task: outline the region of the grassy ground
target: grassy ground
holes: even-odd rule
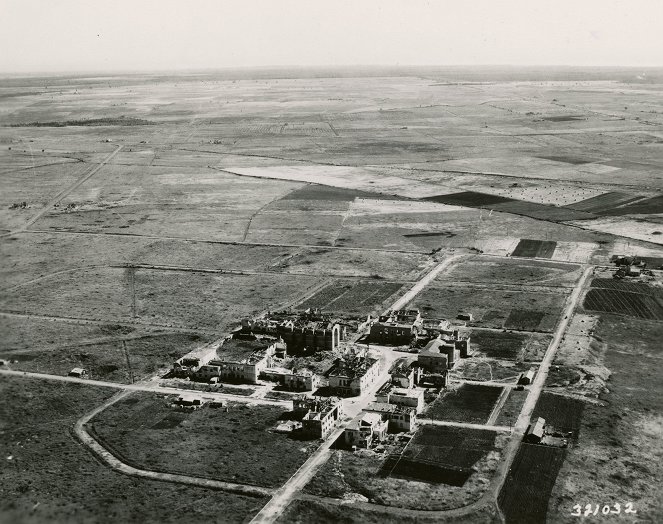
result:
[[[113,325],[81,325],[20,318],[0,317],[0,326],[5,337],[0,343],[0,358],[15,361],[10,367],[18,370],[66,375],[73,367],[82,367],[88,370],[91,378],[128,383],[152,376],[159,368],[168,367],[176,359],[209,340],[209,336],[192,334],[166,333],[162,334],[141,328]]]
[[[495,522],[496,516],[495,508],[490,507],[482,507],[466,516],[445,517],[444,515],[426,516],[406,514],[402,514],[392,509],[377,510],[372,507],[369,511],[356,504],[347,504],[337,505],[309,498],[301,500],[296,500],[291,503],[277,521],[280,524],[308,524],[312,522],[323,524],[400,524],[404,522],[410,522],[414,524],[435,524],[439,523],[468,524],[490,524]]]
[[[602,363],[612,371],[605,391],[599,396],[604,405],[587,404],[584,409],[577,445],[568,452],[567,459],[561,470],[550,501],[549,511],[556,516],[559,522],[571,522],[575,520],[570,514],[575,504],[608,504],[632,502],[639,514],[627,516],[622,513],[618,518],[627,522],[658,522],[663,516],[658,501],[661,497],[660,479],[663,478],[662,464],[663,450],[660,437],[663,426],[660,377],[658,372],[662,356],[660,341],[663,334],[663,323],[613,315],[602,315],[595,333],[606,345]],[[628,365],[624,365],[624,358],[628,358]]]
[[[527,329],[545,332],[551,332],[555,326],[564,303],[564,294],[518,289],[506,290],[487,287],[462,287],[458,286],[444,287],[444,282],[436,282],[433,287],[427,288],[409,304],[407,308],[418,308],[427,316],[433,318],[447,318],[454,319],[459,313],[468,312],[472,313],[474,317],[473,325],[482,327],[503,328],[512,310],[525,310],[541,313],[541,320],[534,326],[526,326]]]
[[[285,410],[279,408],[241,404],[230,404],[228,409],[207,407],[194,411],[182,411],[170,406],[173,396],[165,398],[150,394],[139,394],[118,403],[103,412],[90,423],[94,433],[107,445],[127,461],[144,468],[167,472],[194,475],[221,480],[276,488],[286,481],[317,447],[317,442],[293,440],[287,436],[270,432]]]
[[[265,500],[181,485],[132,478],[115,472],[100,462],[72,436],[70,430],[77,419],[110,396],[109,390],[78,385],[67,385],[4,377],[0,383],[0,393],[13,401],[0,404],[0,446],[3,450],[3,467],[0,471],[2,494],[0,498],[0,521],[23,523],[69,522],[73,523],[110,522],[147,523],[180,522],[184,513],[188,522],[201,523],[215,521],[222,512],[224,522],[241,522],[258,512]]]
[[[457,389],[448,391],[442,396],[435,400],[428,408],[423,417],[441,420],[482,424],[486,422],[496,402],[502,391],[501,387],[486,386],[471,384],[463,384]]]

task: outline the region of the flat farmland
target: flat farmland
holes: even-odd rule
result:
[[[663,297],[659,296],[652,296],[648,294],[636,293],[619,290],[598,288],[591,288],[585,296],[583,303],[583,307],[588,310],[622,314],[645,319],[658,320],[663,320]]]
[[[554,262],[518,260],[506,258],[495,258],[481,256],[455,265],[442,276],[438,277],[437,281],[445,280],[461,282],[486,283],[504,285],[536,285],[556,287],[572,287],[580,276],[581,271],[579,266],[575,264],[567,264]]]
[[[550,512],[560,515],[559,521],[567,524],[578,519],[569,515],[575,504],[595,504],[594,500],[631,501],[638,512],[628,521],[644,520],[658,523],[662,516],[660,504],[662,489],[660,479],[663,472],[663,442],[661,438],[661,403],[663,384],[660,378],[660,366],[663,350],[660,341],[663,334],[662,322],[612,314],[602,314],[594,333],[604,344],[599,363],[611,370],[610,380],[597,392],[600,404],[586,403],[583,410],[577,442],[568,449],[567,458],[561,470],[550,501]],[[622,514],[614,518],[626,519],[622,502]],[[583,494],[579,496],[578,486],[582,486]]]
[[[475,470],[462,485],[432,481],[412,475],[401,475],[393,470],[394,462],[393,457],[385,458],[382,454],[365,453],[353,453],[343,450],[334,450],[329,460],[324,464],[304,489],[307,494],[344,500],[365,497],[375,503],[388,507],[397,507],[433,511],[463,507],[475,501],[485,492],[488,480],[492,477],[499,458],[499,450],[503,443],[500,437],[490,433],[484,440],[475,439],[466,443],[459,442],[459,436],[453,432],[434,433],[440,439],[435,441],[436,446],[451,446],[455,451],[464,450],[465,455],[463,465],[471,461]],[[390,455],[401,454],[403,445],[395,446],[390,442],[385,445]],[[447,458],[442,458],[443,467],[453,470],[453,463]],[[476,451],[467,451],[467,447],[476,447]],[[464,433],[462,436],[476,437]],[[494,443],[491,436],[495,436]]]
[[[116,325],[81,325],[43,320],[6,317],[0,317],[0,329],[4,335],[0,345],[0,358],[13,361],[11,369],[24,371],[65,375],[74,367],[85,367],[93,379],[127,383],[144,379],[154,374],[158,369],[169,366],[176,359],[212,339],[208,336],[190,333],[160,333],[142,328]]]
[[[38,381],[4,376],[0,383],[0,394],[13,402],[3,402],[0,408],[1,431],[0,445],[5,452],[3,459],[7,463],[1,474],[4,495],[0,501],[0,520],[7,522],[125,522],[134,524],[181,522],[181,512],[187,513],[187,521],[203,524],[216,520],[222,511],[226,522],[242,522],[256,514],[266,501],[260,498],[248,497],[184,485],[134,478],[114,471],[101,462],[69,433],[76,420],[108,398],[113,392],[106,388]]]
[[[527,524],[548,522],[548,501],[565,458],[566,449],[522,443],[511,467],[501,491],[498,500],[499,505],[507,522]]]
[[[176,266],[188,268],[252,271],[268,270],[300,252],[297,248],[237,245],[175,239],[163,239],[135,236],[98,234],[48,233],[24,233],[11,237],[2,246],[7,263],[1,268],[4,286],[11,287],[61,271],[71,271],[95,265],[112,265],[135,264]]]
[[[413,439],[400,455],[390,455],[383,465],[383,474],[457,486],[462,486],[474,475],[473,468],[482,458],[497,448],[496,433],[492,431],[458,427],[423,425],[417,431]]]
[[[170,406],[176,397],[150,394],[136,394],[115,404],[90,421],[89,426],[95,436],[126,462],[147,469],[267,487],[277,487],[287,480],[318,446],[318,441],[301,441],[270,431],[287,411],[281,408],[231,403],[228,410],[206,407],[191,412]]]
[[[565,294],[550,291],[554,288],[539,288],[536,292],[532,289],[513,288],[503,289],[487,287],[454,285],[444,286],[444,282],[435,281],[433,285],[425,289],[409,304],[407,308],[419,308],[426,317],[454,319],[460,313],[473,313],[474,319],[471,325],[480,327],[503,328],[510,316],[512,310],[522,311],[526,309],[533,313],[541,313],[542,317],[534,329],[544,332],[553,332],[565,300]]]
[[[512,255],[520,257],[543,258],[551,258],[555,252],[556,242],[552,241],[546,241],[525,239],[521,239],[515,250],[513,251]]]
[[[95,268],[74,270],[70,272],[55,274],[23,286],[16,292],[4,295],[0,301],[0,307],[6,311],[29,314],[120,321],[130,321],[132,317],[131,281],[127,272],[123,269],[99,267]]]
[[[269,308],[277,308],[298,298],[317,283],[316,277],[273,274],[245,275],[232,275],[187,271],[117,268],[92,268],[57,274],[23,286],[16,292],[4,297],[0,304],[3,310],[20,313],[106,321],[118,321],[161,326],[171,325],[187,329],[197,328],[222,331],[242,318]]]
[[[519,391],[511,387],[506,400],[503,405],[497,418],[495,424],[503,426],[514,426],[519,418],[520,413],[530,391],[524,390]]]
[[[489,358],[473,358],[461,360],[452,371],[452,376],[462,379],[481,381],[490,381],[494,380],[516,382],[520,374],[527,371],[532,365],[527,362],[523,362],[503,360],[496,360]]]
[[[541,416],[546,420],[546,424],[558,431],[563,432],[572,432],[574,439],[578,440],[578,434],[585,403],[581,400],[574,398],[547,392],[543,392],[539,398],[532,415],[532,421]]]
[[[434,263],[433,258],[423,254],[391,252],[343,250],[319,248],[307,249],[303,248],[291,257],[285,257],[281,260],[276,259],[270,269],[287,273],[343,277],[341,276],[393,280],[415,280]]]
[[[251,242],[265,242],[291,244],[333,245],[335,239],[342,226],[344,215],[340,213],[305,211],[272,211],[266,210],[253,217],[244,240]]]
[[[492,411],[496,401],[502,392],[502,388],[498,387],[469,384],[462,384],[458,389],[449,391],[434,401],[428,408],[423,417],[438,420],[484,424]]]
[[[319,308],[324,312],[365,315],[374,312],[404,286],[402,283],[374,281],[356,282],[340,280],[326,286],[305,301],[297,305],[297,309]]]
[[[198,168],[155,166],[106,165],[93,177],[63,199],[59,210],[54,210],[40,219],[34,226],[41,229],[63,229],[71,231],[105,232],[213,240],[242,241],[250,220],[261,208],[301,185],[284,181],[258,180],[212,170],[205,166]]]
[[[475,329],[470,332],[473,357],[484,357],[501,360],[516,361],[534,361],[542,358],[550,342],[550,336],[545,334],[486,331]]]
[[[177,271],[136,270],[134,282],[136,301],[136,317],[145,321],[191,328],[204,328],[222,331],[238,323],[244,318],[268,309],[278,309],[298,299],[319,282],[315,277],[273,274],[247,275],[232,275]]]

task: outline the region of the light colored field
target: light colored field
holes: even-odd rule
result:
[[[612,234],[663,245],[663,214],[657,215],[646,215],[646,218],[638,215],[634,216],[604,217],[590,220],[572,221],[567,223],[586,229]]]
[[[401,196],[411,198],[417,198],[450,192],[433,185],[405,180],[399,177],[380,175],[376,171],[367,169],[342,166],[324,166],[316,165],[312,166],[293,165],[289,166],[245,168],[228,166],[225,170],[234,173],[260,178],[315,183],[332,186]]]

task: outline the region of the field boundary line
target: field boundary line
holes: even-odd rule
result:
[[[503,389],[493,408],[486,424],[489,425],[494,425],[511,391],[511,388],[503,388]]]

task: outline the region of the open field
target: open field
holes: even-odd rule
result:
[[[578,439],[582,415],[584,409],[585,403],[581,400],[551,393],[543,392],[540,397],[533,411],[532,418],[542,417],[546,420],[546,424],[556,431],[567,433],[572,433],[574,440]]]
[[[475,318],[470,325],[482,327],[520,329],[550,332],[554,329],[566,297],[558,292],[551,292],[551,288],[534,291],[527,288],[521,289],[514,287],[503,289],[492,287],[477,287],[445,286],[444,282],[435,281],[432,286],[427,288],[408,305],[409,308],[419,308],[426,317],[454,319],[459,313],[471,312]],[[526,311],[527,319],[522,319],[522,311]],[[533,319],[533,315],[541,315],[537,322]]]
[[[298,309],[319,308],[324,312],[365,316],[371,313],[375,314],[387,301],[404,286],[400,283],[375,281],[363,282],[336,281],[326,286],[309,298],[296,306]]]
[[[584,308],[590,311],[597,311],[609,313],[617,313],[640,318],[654,320],[663,320],[663,295],[637,293],[620,290],[599,288],[591,288],[586,295],[583,304]]]
[[[192,412],[170,406],[175,397],[150,394],[137,394],[115,404],[90,421],[90,428],[95,436],[125,462],[145,469],[183,474],[266,487],[277,487],[287,480],[318,446],[315,442],[300,441],[269,431],[285,412],[279,408],[242,404],[230,404],[228,409],[204,407]]]
[[[554,513],[548,514],[548,501],[566,454],[566,449],[522,443],[499,496],[499,505],[507,522],[527,524],[554,521],[558,516]]]
[[[86,368],[93,379],[129,383],[147,378],[161,368],[169,366],[176,359],[210,340],[209,336],[187,333],[161,333],[141,328],[117,325],[79,325],[45,320],[5,317],[0,316],[0,330],[6,335],[0,343],[0,358],[13,361],[11,368],[17,370],[65,375],[74,367]]]
[[[320,306],[338,314],[360,315],[383,307],[444,256],[463,253],[467,258],[444,273],[410,303],[429,318],[474,314],[474,326],[500,329],[472,334],[478,354],[459,363],[449,378],[513,381],[542,357],[582,264],[608,264],[613,255],[640,255],[662,259],[661,71],[621,69],[382,68],[365,69],[207,71],[198,73],[3,78],[0,88],[0,225],[1,285],[0,314],[0,357],[19,361],[9,367],[63,374],[78,364],[91,370],[94,378],[131,382],[236,325],[242,317],[288,306]],[[575,400],[543,394],[536,411],[578,435],[552,493],[549,520],[572,521],[568,514],[583,492],[607,501],[634,500],[643,519],[660,520],[660,381],[661,297],[634,285],[596,280],[583,304],[603,317],[586,329],[581,314],[573,318],[545,387],[599,397],[605,406],[587,404],[581,414]],[[67,433],[74,420],[106,398],[96,390],[4,381],[0,437],[13,456],[3,472],[2,520],[143,522],[249,520],[264,501],[119,476],[93,459]],[[283,522],[492,522],[500,518],[489,510],[454,518],[398,513],[397,506],[451,508],[475,500],[495,470],[502,437],[435,426],[428,441],[418,433],[411,450],[427,452],[436,465],[421,467],[412,455],[385,478],[382,455],[337,452],[309,486],[349,504],[304,498],[289,505]],[[311,452],[309,444],[269,432],[278,410],[248,406],[174,413],[163,398],[138,394],[102,413],[90,425],[126,459],[140,465],[278,487]],[[507,519],[542,519],[552,483],[561,458],[555,452],[522,449],[502,500]],[[485,421],[490,397],[463,394],[451,417]],[[512,424],[524,392],[510,391],[497,423]],[[440,463],[450,465],[446,481],[456,481],[478,464],[463,486],[433,483]],[[364,500],[393,505],[382,513],[360,506]],[[311,365],[325,367],[335,355],[320,353]],[[530,494],[532,513],[519,514]]]
[[[539,241],[535,240],[521,239],[515,250],[513,251],[512,255],[520,257],[545,258],[550,258],[552,257],[556,247],[556,242],[550,241]]]
[[[548,346],[550,339],[549,335],[534,333],[529,334],[513,332],[503,332],[476,330],[470,332],[473,357],[485,357],[503,360],[522,361],[540,361]]]
[[[604,347],[598,355],[601,363],[611,371],[610,378],[599,397],[603,405],[586,404],[583,411],[578,440],[573,448],[569,449],[550,500],[550,513],[558,515],[558,522],[568,523],[578,520],[570,515],[574,504],[594,504],[598,501],[613,504],[619,501],[623,513],[618,517],[628,522],[640,521],[657,522],[663,517],[660,506],[661,488],[659,480],[663,473],[660,458],[663,454],[661,443],[661,383],[659,370],[662,356],[660,340],[663,335],[661,322],[602,313],[594,333],[597,339],[603,341]],[[637,515],[623,515],[626,502],[632,502]]]
[[[108,398],[110,390],[85,386],[39,382],[28,379],[3,377],[0,386],[2,397],[13,401],[0,404],[0,443],[3,449],[3,467],[0,473],[4,494],[0,503],[0,520],[7,522],[122,522],[139,523],[180,522],[184,512],[188,521],[199,523],[214,521],[221,512],[227,522],[241,522],[257,513],[265,500],[201,488],[133,478],[116,472],[101,463],[71,435],[70,431],[76,420]]]
[[[514,426],[516,423],[524,403],[529,393],[530,392],[525,390],[519,391],[514,388],[511,388],[506,400],[501,409],[495,423],[496,425],[509,426]]]
[[[479,358],[475,359],[462,359],[460,363],[456,365],[449,376],[463,379],[481,381],[488,381],[493,380],[506,381],[515,383],[521,373],[526,372],[532,366],[527,362],[523,362],[503,360],[496,360],[489,358]]]
[[[441,483],[453,486],[463,486],[474,476],[478,461],[497,449],[496,433],[488,430],[471,429],[458,427],[425,425],[419,428],[414,437],[401,454],[391,455],[382,466],[383,474],[426,481],[434,484]]]
[[[428,510],[441,510],[465,506],[478,498],[485,490],[485,480],[491,477],[499,455],[497,451],[492,451],[492,439],[481,454],[477,452],[475,466],[476,470],[461,486],[414,477],[408,475],[402,476],[392,471],[393,461],[388,455],[366,451],[353,452],[336,450],[328,461],[305,488],[305,493],[346,500],[368,500],[376,504],[389,507]],[[455,451],[459,451],[461,445],[455,441],[449,432],[441,432],[436,436],[445,437],[445,442],[454,442]],[[398,454],[402,451],[403,443],[398,447],[388,443],[385,447],[388,454]],[[495,445],[501,446],[501,440]]]
[[[240,275],[211,274],[207,272],[121,268],[105,268],[83,269],[58,274],[21,287],[21,292],[5,297],[0,303],[3,310],[13,312],[109,321],[119,321],[222,331],[239,322],[242,318],[269,308],[277,308],[298,298],[317,283],[312,276],[296,276],[274,274]]]
[[[470,384],[463,384],[457,389],[446,392],[432,403],[424,413],[423,417],[439,420],[485,424],[498,398],[502,392],[503,388]]]
[[[580,265],[532,260],[532,261],[482,256],[478,256],[461,264],[457,264],[437,280],[439,282],[446,278],[450,281],[494,284],[505,285],[532,285],[558,287],[572,287],[581,274]]]
[[[381,508],[373,506],[366,510],[360,503],[352,503],[332,504],[313,497],[307,497],[300,500],[294,500],[276,522],[280,524],[307,524],[314,522],[321,524],[336,524],[340,522],[351,524],[401,524],[405,519],[415,524],[436,524],[440,523],[457,524],[489,524],[495,521],[495,509],[489,506],[478,508],[465,516],[447,516],[439,513],[429,516],[418,514],[402,514],[393,510],[393,508]]]

